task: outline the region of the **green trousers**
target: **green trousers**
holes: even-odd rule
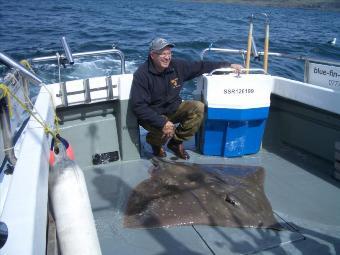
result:
[[[177,125],[173,139],[178,142],[182,142],[189,139],[197,132],[201,125],[204,117],[204,104],[199,101],[183,101],[175,113],[167,116],[168,120],[172,122]],[[146,123],[141,123],[141,124],[145,130],[149,131],[146,137],[146,141],[151,145],[160,146],[164,145],[167,141],[167,139],[162,137],[163,135],[162,128],[156,128]]]

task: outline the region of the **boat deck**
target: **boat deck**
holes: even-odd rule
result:
[[[269,146],[260,150],[258,154],[236,158],[206,157],[195,152],[192,140],[185,145],[191,156],[190,162],[217,164],[221,163],[230,164],[259,165],[265,168],[265,192],[271,204],[276,218],[287,230],[278,231],[269,229],[215,227],[210,226],[196,225],[148,229],[131,229],[123,227],[124,210],[129,194],[136,185],[149,177],[149,170],[152,165],[150,161],[151,155],[149,146],[144,143],[142,159],[126,162],[117,162],[84,168],[85,175],[98,233],[103,254],[248,254],[258,253],[265,254],[340,254],[340,183],[331,177],[334,167],[332,163],[285,145],[279,147]],[[168,151],[168,159],[174,159],[173,155]]]

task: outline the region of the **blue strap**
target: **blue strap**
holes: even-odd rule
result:
[[[62,138],[58,133],[56,136],[64,146],[67,150],[69,146],[69,144],[66,139]],[[53,150],[54,146],[55,140],[56,139],[52,138],[50,150]]]

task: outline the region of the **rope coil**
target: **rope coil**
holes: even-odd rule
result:
[[[11,118],[12,116],[13,108],[10,97],[13,97],[23,109],[39,123],[43,128],[45,133],[47,134],[51,134],[55,141],[59,141],[60,140],[56,137],[59,133],[60,129],[59,128],[59,120],[55,111],[54,118],[55,130],[49,127],[47,123],[43,121],[43,119],[36,110],[33,105],[29,98],[25,95],[26,98],[32,107],[35,111],[35,113],[27,107],[25,103],[21,100],[13,93],[11,91],[5,84],[1,83],[0,84],[0,89],[2,92],[2,96],[1,94],[0,99],[5,98],[6,96],[8,108]],[[37,116],[38,114],[39,118]]]

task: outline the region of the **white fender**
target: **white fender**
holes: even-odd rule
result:
[[[66,156],[65,148],[60,144],[60,152],[55,155],[55,164],[50,168],[49,183],[49,195],[53,210],[56,225],[58,241],[61,253],[64,255],[72,255],[76,254],[89,255],[97,255],[101,254],[100,246],[96,230],[83,172],[77,164]]]

